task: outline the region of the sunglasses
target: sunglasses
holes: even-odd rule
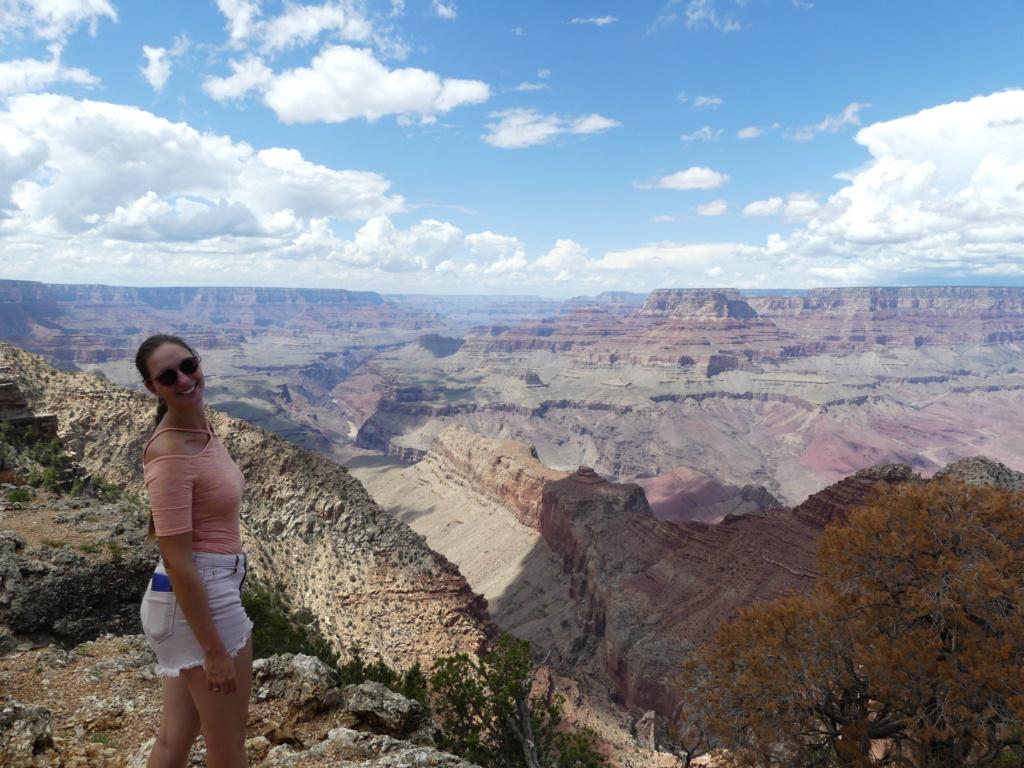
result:
[[[145,380],[147,384],[155,381],[164,386],[171,386],[177,382],[179,371],[187,376],[193,374],[199,369],[201,360],[200,356],[193,356],[185,359],[176,366],[164,370],[152,379]]]

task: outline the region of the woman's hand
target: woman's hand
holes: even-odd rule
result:
[[[204,669],[209,690],[216,693],[230,694],[237,691],[237,685],[234,659],[224,650],[219,650],[204,655]]]

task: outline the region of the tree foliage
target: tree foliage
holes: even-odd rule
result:
[[[435,709],[441,720],[445,735],[442,747],[486,768],[598,768],[604,764],[604,758],[594,749],[591,733],[571,733],[558,729],[562,719],[558,702],[532,695],[532,686],[537,670],[529,642],[506,634],[501,637],[487,654],[478,659],[462,654],[441,658],[434,665],[430,679]]]
[[[738,766],[838,766],[856,768],[887,765],[940,768],[1024,765],[1020,748],[1024,719],[1024,494],[1011,494],[992,486],[969,486],[951,478],[922,485],[905,485],[880,491],[866,508],[826,531],[818,552],[820,578],[810,597],[792,597],[748,608],[684,665],[684,705],[681,726],[701,751],[716,744],[727,748]]]

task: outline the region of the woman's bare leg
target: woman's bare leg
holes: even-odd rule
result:
[[[209,690],[204,670],[200,667],[190,670],[183,670],[182,675],[187,680],[193,701],[198,714],[207,750],[207,768],[246,768],[245,738],[252,684],[252,648],[251,637],[235,659],[237,691],[229,694]]]
[[[160,725],[154,746],[147,761],[147,768],[182,768],[186,765],[190,750],[199,732],[200,720],[188,683],[183,677],[163,677],[163,709]]]

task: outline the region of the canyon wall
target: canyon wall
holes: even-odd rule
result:
[[[707,640],[744,605],[811,590],[816,573],[814,550],[826,525],[844,518],[879,485],[922,481],[907,465],[887,464],[863,470],[815,494],[794,509],[774,508],[727,516],[718,524],[673,522],[656,519],[639,485],[609,482],[586,466],[568,474],[545,469],[528,445],[484,438],[457,427],[446,430],[419,464],[366,480],[394,515],[407,518],[434,548],[465,564],[471,583],[485,593],[500,628],[526,637],[561,670],[595,690],[608,689],[617,703],[671,717],[681,695],[675,686],[675,669],[691,648]],[[485,509],[486,500],[492,502],[499,511]]]

